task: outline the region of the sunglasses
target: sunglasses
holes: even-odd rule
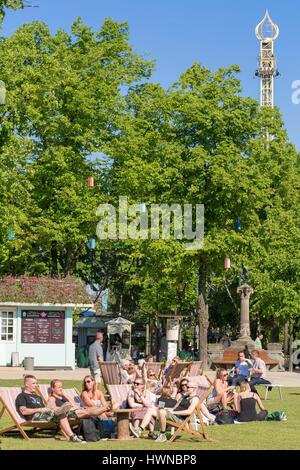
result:
[[[137,382],[133,382],[134,385],[144,385],[141,383]]]
[[[155,377],[155,374],[149,374],[149,377]]]
[[[94,381],[90,380],[86,380],[85,383],[92,383]]]
[[[188,386],[188,384],[186,383],[182,383],[181,386]]]

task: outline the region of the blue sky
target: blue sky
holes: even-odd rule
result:
[[[81,16],[84,21],[95,29],[100,29],[105,17],[110,17],[118,21],[128,21],[130,28],[130,41],[137,53],[149,53],[156,61],[156,70],[152,79],[167,87],[173,83],[183,71],[197,60],[212,70],[235,63],[242,67],[240,77],[243,88],[243,94],[259,99],[259,79],[254,77],[259,49],[259,45],[254,32],[255,26],[263,17],[267,7],[272,18],[280,26],[280,35],[275,44],[278,68],[281,74],[275,83],[275,104],[281,108],[290,139],[300,151],[300,105],[292,104],[292,82],[300,79],[300,61],[298,31],[299,27],[300,7],[299,0],[155,0],[28,0],[30,4],[39,5],[39,8],[29,8],[15,12],[8,12],[3,25],[2,34],[9,35],[22,23],[34,20],[41,20],[47,23],[53,32],[59,28],[70,29],[70,25],[77,16]]]

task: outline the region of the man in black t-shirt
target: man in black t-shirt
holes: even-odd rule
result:
[[[21,417],[28,421],[40,421],[57,422],[60,427],[69,438],[71,442],[77,442],[84,443],[77,435],[75,435],[72,431],[66,415],[57,413],[44,406],[42,399],[39,395],[36,394],[37,380],[35,376],[31,375],[24,376],[24,389],[17,397],[15,402],[16,408]]]

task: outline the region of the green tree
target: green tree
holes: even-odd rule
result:
[[[4,271],[39,273],[50,273],[54,275],[65,275],[76,270],[77,262],[86,251],[87,241],[90,236],[95,236],[96,208],[106,198],[107,180],[105,176],[109,163],[103,153],[110,142],[118,137],[118,124],[123,108],[122,88],[148,76],[151,70],[151,64],[135,54],[128,42],[128,28],[126,23],[116,23],[109,19],[105,20],[101,30],[95,33],[79,19],[74,22],[70,35],[61,29],[53,36],[45,24],[36,22],[22,26],[11,37],[3,39],[0,44],[0,65],[6,85],[8,98],[4,111],[2,126],[4,134],[9,128],[21,140],[29,141],[30,148],[26,156],[26,180],[31,187],[30,211],[26,208],[30,226],[23,227],[24,238],[20,241],[19,250],[22,254],[15,263],[11,257],[2,260]],[[87,177],[93,173],[97,183],[92,191],[87,189]],[[89,157],[98,152],[98,158]]]

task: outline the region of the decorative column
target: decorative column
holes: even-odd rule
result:
[[[238,288],[237,291],[241,298],[240,321],[240,329],[239,338],[247,338],[251,339],[250,334],[250,330],[249,307],[249,303],[250,297],[253,293],[254,292],[252,286],[251,288],[248,284],[244,284]]]
[[[240,277],[244,282],[239,288],[238,286],[237,292],[240,296],[241,300],[240,317],[240,329],[239,336],[237,340],[232,342],[230,349],[239,350],[243,350],[247,346],[249,351],[255,349],[255,342],[251,339],[250,334],[249,304],[250,297],[254,291],[252,287],[249,286],[247,282],[248,280],[247,269],[243,267],[243,272]]]

